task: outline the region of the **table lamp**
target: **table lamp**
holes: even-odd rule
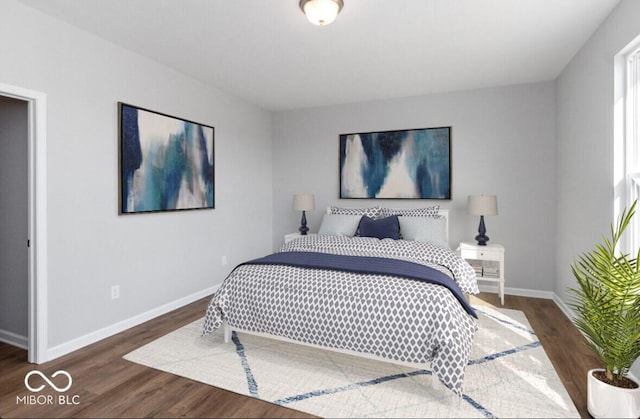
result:
[[[484,220],[484,215],[498,215],[497,198],[495,195],[475,195],[473,196],[468,196],[467,209],[468,207],[468,213],[474,215],[480,215],[480,222],[478,230],[478,234],[475,238],[479,246],[485,246],[489,240],[489,238],[486,234],[486,230]]]
[[[307,235],[308,230],[306,216],[305,212],[310,211],[315,209],[315,198],[313,194],[295,194],[293,200],[293,209],[298,211],[302,211],[301,226],[299,229],[301,235]]]

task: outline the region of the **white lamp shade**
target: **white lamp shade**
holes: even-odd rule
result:
[[[309,21],[314,24],[320,26],[327,25],[333,22],[342,8],[343,4],[343,0],[300,0],[300,6]]]
[[[497,196],[493,195],[476,195],[474,196],[468,196],[468,201],[467,205],[469,214],[476,215],[498,215]]]
[[[299,211],[310,211],[315,209],[315,198],[313,194],[295,194],[293,200],[293,209]]]

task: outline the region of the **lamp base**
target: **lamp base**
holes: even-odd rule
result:
[[[489,237],[485,235],[478,235],[475,237],[475,241],[476,239],[478,245],[482,246],[486,246],[487,245],[487,241],[489,241]]]
[[[307,226],[307,222],[305,212],[303,209],[302,214],[301,222],[301,226],[299,229],[301,235],[307,235],[307,233],[309,230],[309,228]]]
[[[475,241],[476,239],[478,245],[482,246],[486,246],[488,241],[489,241],[489,237],[485,235],[486,231],[486,230],[484,222],[484,217],[482,214],[480,217],[480,222],[479,226],[478,231],[479,234],[475,237]]]

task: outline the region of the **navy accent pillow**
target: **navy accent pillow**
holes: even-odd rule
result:
[[[361,219],[359,225],[359,235],[362,237],[375,237],[379,239],[390,238],[395,240],[399,239],[399,223],[398,216],[396,215],[374,220],[364,215]]]

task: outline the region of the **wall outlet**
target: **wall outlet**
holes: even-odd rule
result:
[[[120,296],[120,289],[119,285],[115,285],[111,287],[111,299],[118,299]]]
[[[227,261],[227,256],[222,256],[221,261],[222,266],[223,266],[227,265],[228,259]]]

